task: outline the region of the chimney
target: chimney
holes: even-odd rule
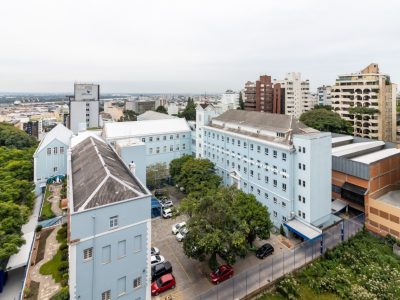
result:
[[[129,169],[132,173],[133,174],[135,175],[136,169],[136,165],[132,160],[130,164],[129,162]]]

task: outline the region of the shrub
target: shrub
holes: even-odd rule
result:
[[[69,300],[69,290],[67,286],[65,286],[56,294],[49,299],[51,300]]]
[[[63,249],[65,250],[61,250],[61,260],[66,261],[68,261],[68,255],[69,257],[68,249]]]
[[[31,297],[31,292],[30,288],[26,287],[24,289],[23,295],[24,293],[24,298],[28,298]]]
[[[282,224],[280,226],[280,234],[285,237],[286,237],[286,233]]]
[[[67,243],[63,243],[59,246],[59,250],[64,251],[62,250],[68,249],[68,247]]]
[[[298,290],[299,286],[296,280],[293,276],[290,275],[285,278],[278,283],[276,288],[279,293],[287,299],[291,300],[298,299],[299,295]]]
[[[69,265],[67,261],[63,261],[59,264],[58,269],[59,271],[63,273],[65,271],[68,269]]]
[[[42,229],[42,225],[37,225],[35,231],[37,233],[41,231]]]

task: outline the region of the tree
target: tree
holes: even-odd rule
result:
[[[243,110],[244,110],[244,103],[242,95],[242,93],[240,90],[239,95],[239,105],[238,109]]]
[[[158,188],[163,180],[166,180],[169,176],[169,174],[167,166],[165,163],[157,163],[147,167],[146,172],[146,178],[147,186],[151,189]]]
[[[194,103],[194,99],[189,97],[185,109],[180,113],[178,115],[180,118],[184,118],[189,121],[190,120],[195,121],[196,119],[196,104]]]
[[[218,175],[215,174],[214,165],[212,162],[207,159],[189,159],[183,163],[181,169],[180,174],[176,176],[176,182],[185,189],[186,193],[197,192],[201,192],[207,189],[214,189],[220,185],[221,179]]]
[[[335,112],[322,108],[318,108],[306,112],[301,115],[300,120],[302,122],[306,125],[315,129],[322,131],[335,133],[346,134],[352,134],[352,128],[350,123],[340,117],[340,115]]]
[[[161,105],[157,107],[155,111],[159,113],[168,114],[167,109],[163,106]]]
[[[123,111],[123,115],[118,121],[118,122],[129,121],[137,121],[137,115],[138,115],[135,111],[131,110],[125,110]]]
[[[269,232],[272,226],[267,208],[255,199],[254,195],[247,194],[233,187],[220,187],[216,189],[210,189],[201,194],[190,194],[182,201],[179,212],[187,214],[191,217],[187,223],[189,231],[183,243],[184,251],[187,256],[200,260],[204,260],[208,256],[210,265],[213,267],[216,260],[217,253],[222,258],[229,263],[234,263],[237,256],[244,257],[247,253],[249,247],[257,236],[263,239],[269,238]]]
[[[20,149],[32,147],[36,146],[37,142],[34,137],[30,136],[25,132],[17,128],[10,124],[4,123],[0,123],[0,146],[4,146],[9,147]]]
[[[193,160],[194,158],[193,156],[189,155],[184,155],[179,158],[175,159],[170,162],[169,169],[170,174],[171,178],[175,181],[177,180],[177,178],[181,172],[181,171],[183,164],[189,160]]]

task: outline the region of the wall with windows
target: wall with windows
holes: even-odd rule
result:
[[[70,102],[70,128],[74,134],[77,134],[78,132],[87,128],[92,128],[99,127],[99,101],[74,101],[74,100]]]
[[[57,139],[55,139],[51,142],[43,149],[34,156],[34,182],[36,186],[36,193],[38,194],[40,191],[40,186],[46,184],[48,178],[58,175],[65,175],[67,172],[67,154],[68,146]]]
[[[79,213],[72,213],[70,217],[70,292],[73,299],[150,299],[150,250],[151,240],[150,195],[142,198],[121,202],[83,211]]]

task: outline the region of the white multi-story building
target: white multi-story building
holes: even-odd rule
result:
[[[281,88],[283,88],[285,93],[284,97],[285,101],[284,105],[285,105],[284,111],[286,115],[291,115],[297,118],[301,117],[301,114],[314,108],[315,104],[315,100],[310,93],[309,80],[301,80],[301,73],[292,72],[287,74],[286,78],[283,80],[274,80],[274,84],[279,83],[281,84]]]
[[[379,72],[379,68],[377,64],[372,63],[357,74],[340,75],[332,87],[331,96],[332,94],[332,106],[335,112],[339,113],[342,118],[350,122],[353,126],[355,136],[386,141],[396,142],[396,94],[397,88],[396,84],[392,83],[389,76]]]
[[[332,105],[331,96],[331,86],[326,86],[324,85],[317,88],[317,94],[318,100],[317,98],[318,103],[316,104],[321,105],[330,106]]]
[[[319,227],[331,218],[331,134],[317,131],[307,127],[292,116],[240,110],[230,110],[216,117],[212,117],[212,110],[202,108],[197,110],[198,135],[197,140],[197,157],[207,158],[214,163],[218,174],[222,177],[224,185],[234,185],[245,192],[253,194],[259,201],[268,207],[274,226],[279,227],[282,223],[291,231],[307,239],[313,239],[321,233]]]
[[[69,127],[72,131],[75,134],[88,128],[95,128],[99,127],[99,114],[100,116],[99,108],[100,88],[98,84],[92,84],[74,83],[74,96],[70,98],[69,103],[70,107],[69,112],[70,112],[69,121]]]
[[[110,146],[99,137],[94,134],[83,139],[79,136],[72,139],[71,146],[68,157],[69,244],[69,290],[71,299],[150,299],[150,273],[151,221],[151,194],[146,188],[128,168]],[[144,160],[143,156],[138,158],[138,160]]]
[[[226,111],[230,109],[237,109],[239,106],[239,93],[231,90],[227,90],[226,92],[222,94],[220,101],[220,105],[223,111]]]

